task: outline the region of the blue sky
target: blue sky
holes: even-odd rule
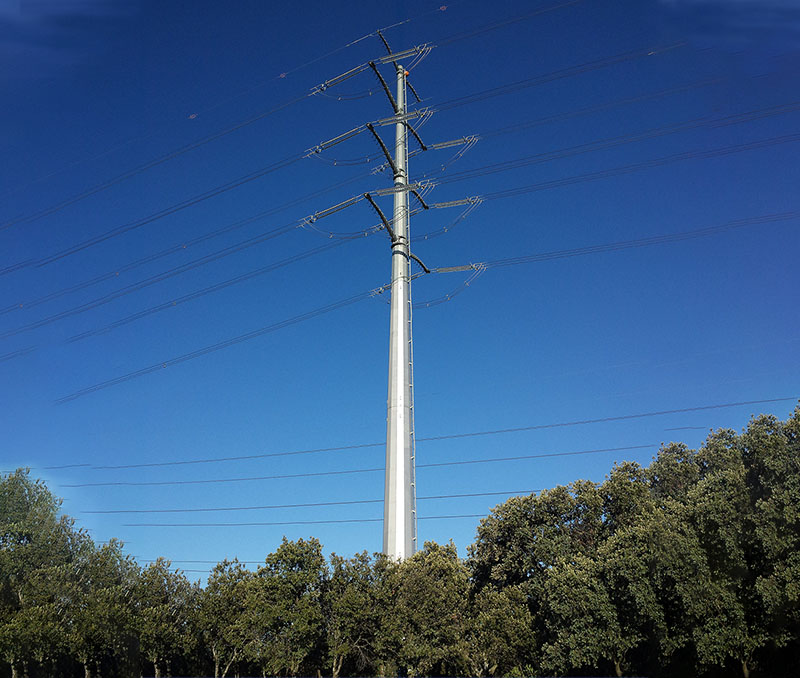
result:
[[[417,443],[419,497],[494,492],[498,495],[419,500],[419,516],[484,514],[509,492],[536,490],[584,477],[600,482],[616,460],[649,461],[662,441],[699,445],[711,427],[743,428],[753,413],[790,414],[798,390],[798,185],[800,4],[793,1],[454,2],[312,3],[1,0],[0,8],[2,314],[0,318],[0,469],[31,466],[97,540],[120,537],[141,561],[164,555],[196,577],[224,556],[259,562],[283,537],[318,536],[330,553],[380,549],[381,522],[209,527],[134,526],[130,523],[288,522],[381,518],[381,503],[197,513],[100,514],[93,511],[237,507],[382,499],[382,472],[153,486],[86,484],[201,481],[381,468],[384,455],[388,305],[374,297],[184,362],[174,359],[379,287],[389,281],[389,247],[383,232],[345,241],[329,235],[366,231],[378,221],[364,201],[317,222],[217,258],[219,253],[366,191],[389,187],[376,142],[364,133],[313,158],[297,159],[304,150],[391,111],[370,70],[312,97],[313,87],[382,54],[379,27],[395,50],[434,44],[410,78],[432,115],[418,131],[428,145],[475,134],[484,138],[444,170],[457,149],[427,151],[410,160],[411,176],[430,178],[429,203],[484,196],[482,204],[440,237],[417,240],[413,251],[432,268],[564,251],[565,256],[490,268],[465,288],[466,273],[420,277],[413,288],[417,436],[429,438],[780,398],[789,400]],[[478,518],[420,520],[420,540],[455,541],[462,554],[473,538]],[[211,463],[113,469],[94,467],[180,461],[374,444],[354,449]],[[297,161],[226,192],[144,223],[149,218],[289,157]],[[412,219],[412,235],[436,232],[461,214],[452,208],[431,210]],[[60,403],[66,396],[163,362],[169,367]],[[277,263],[279,268],[178,304],[182,297]],[[585,451],[606,452],[446,466],[428,464]],[[144,316],[107,332],[92,333],[139,312]],[[642,246],[641,240],[683,233],[671,242]],[[424,306],[454,290],[461,292],[444,304]],[[147,282],[183,265],[188,269],[157,282]],[[724,226],[701,238],[693,231]]]

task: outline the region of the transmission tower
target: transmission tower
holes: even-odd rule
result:
[[[323,91],[370,67],[378,79],[393,109],[391,117],[362,125],[308,150],[307,155],[315,155],[366,130],[370,132],[379,146],[393,175],[393,187],[357,196],[308,217],[305,221],[309,224],[365,199],[380,217],[381,225],[391,240],[391,283],[374,292],[390,291],[390,328],[383,536],[383,553],[395,560],[403,560],[413,555],[417,548],[414,424],[411,281],[418,275],[432,273],[422,261],[410,251],[409,216],[418,209],[467,207],[462,217],[481,201],[475,197],[428,205],[422,197],[429,183],[410,182],[408,172],[408,138],[413,136],[421,151],[462,146],[465,150],[474,144],[478,137],[472,136],[426,146],[410,122],[414,119],[426,119],[432,112],[425,110],[408,111],[406,94],[409,90],[419,104],[421,100],[408,80],[408,72],[400,62],[406,58],[422,59],[432,48],[426,44],[394,54],[382,33],[377,31],[388,54],[353,69],[320,85],[316,90]],[[392,154],[375,127],[395,126],[395,146]],[[388,219],[374,198],[393,195],[394,202],[392,219]],[[390,64],[394,67],[396,82],[395,95],[378,67]],[[437,272],[477,270],[474,265],[433,269]],[[420,206],[412,211],[408,205],[412,195]],[[415,274],[411,272],[412,259],[422,270]]]
[[[394,196],[394,234],[391,245],[391,285],[386,457],[383,544],[383,552],[394,559],[403,559],[413,555],[416,549],[416,500],[414,455],[412,317],[410,287],[410,262],[407,157],[408,131],[404,122],[399,121],[396,126],[394,185],[397,190]],[[406,71],[399,63],[396,67],[397,84],[396,113],[400,119],[406,114]]]

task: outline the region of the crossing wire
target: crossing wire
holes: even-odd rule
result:
[[[109,387],[158,371],[163,368],[185,362],[303,321],[355,303],[379,294],[387,286],[382,286],[288,319],[150,366],[96,384],[72,393],[56,400],[55,403],[65,403]],[[565,258],[573,256],[581,256],[598,251],[610,251],[662,244],[695,238],[711,236],[729,230],[764,223],[770,223],[797,218],[797,211],[788,213],[767,215],[739,220],[718,226],[631,241],[625,241],[587,248],[578,248],[550,253],[523,256],[489,262],[493,267],[533,263],[544,258]]]
[[[677,414],[683,414],[752,405],[769,404],[797,400],[796,396],[791,397],[721,403],[668,410],[664,410],[561,422],[537,424],[518,427],[423,437],[416,437],[416,442],[424,442],[473,437],[478,437],[521,432],[625,421]],[[144,468],[152,468],[228,462],[333,452],[350,451],[385,446],[385,441],[316,448],[287,451],[207,458],[111,465],[74,464],[42,467],[47,470],[62,469],[76,467],[89,467],[93,470],[120,470]]]
[[[436,111],[445,111],[458,107],[483,101],[487,99],[512,93],[528,88],[537,86],[613,66],[633,60],[662,54],[685,46],[685,42],[678,42],[666,46],[641,49],[626,52],[596,60],[586,62],[542,75],[535,76],[478,92],[457,97],[443,102],[436,107]]]
[[[265,510],[295,508],[303,508],[329,506],[338,506],[383,503],[385,499],[363,499],[361,500],[333,501],[253,506],[223,507],[182,508],[163,509],[126,509],[82,511],[83,514],[126,514],[179,513],[212,512]],[[433,500],[495,496],[525,495],[541,491],[539,490],[515,490],[513,491],[500,491],[418,496],[416,500]]]
[[[548,152],[465,171],[438,180],[438,184],[446,184],[515,169],[535,163],[546,162],[589,152],[611,148],[625,144],[707,126],[714,127],[743,123],[769,116],[800,110],[800,103],[792,102],[787,104],[747,112],[716,119],[699,119],[658,128],[639,133],[593,142],[556,151]],[[499,199],[622,175],[663,165],[695,159],[708,159],[741,152],[746,152],[780,144],[800,141],[800,134],[776,137],[708,150],[690,151],[623,166],[496,192],[481,197],[481,201]],[[126,295],[234,253],[277,236],[286,234],[301,224],[297,223],[276,230],[263,237],[257,236],[241,244],[232,246],[167,271],[80,305],[17,328],[0,333],[0,338],[5,338],[50,324],[57,321],[98,307]],[[100,329],[87,332],[87,336],[104,332]],[[441,298],[447,301],[452,295]]]
[[[596,151],[607,150],[632,143],[644,141],[702,128],[713,128],[746,123],[772,116],[800,111],[800,101],[712,119],[700,118],[650,129],[644,131],[590,142],[552,151],[547,151],[451,174],[439,179],[437,184],[446,184],[543,163]],[[740,152],[739,147],[730,147],[708,151],[698,151],[657,159],[660,162],[672,162],[699,157],[695,154],[709,153]],[[749,147],[740,150],[751,150]]]
[[[251,522],[207,523],[129,523],[121,525],[125,527],[225,527],[266,526],[314,525],[333,524],[349,524],[382,522],[383,518],[355,518],[353,519],[299,520],[291,521]],[[417,520],[461,519],[472,518],[486,518],[486,514],[455,514],[453,515],[417,516]]]
[[[344,240],[339,240],[307,250],[265,266],[258,268],[193,292],[175,298],[124,317],[100,328],[85,331],[70,337],[67,342],[74,342],[109,332],[113,330],[162,311],[174,309],[179,305],[202,297],[209,294],[255,278],[322,253],[325,253],[350,241]]]
[[[129,487],[160,486],[197,485],[288,479],[335,476],[379,472],[385,472],[384,467],[372,467],[330,471],[321,471],[290,474],[276,474],[261,476],[256,476],[168,481],[113,481],[61,484],[60,487],[70,488],[125,486]],[[433,463],[417,464],[416,469],[427,468],[502,462],[603,453],[657,448],[659,444],[653,443],[649,444],[597,449],[563,452],[551,452],[500,458],[496,457]],[[464,435],[455,437],[465,437],[469,434]]]
[[[19,262],[0,270],[0,276],[31,266],[43,267],[100,243],[149,224],[262,177],[269,173],[290,165],[306,156],[302,153],[295,156],[291,156],[225,184],[209,189],[203,193],[166,208],[158,212],[110,230],[100,235],[41,259],[30,259]],[[678,44],[667,47],[634,51],[558,71],[554,73],[524,80],[445,102],[436,110],[444,110],[519,90],[523,88],[536,86],[540,84],[607,67],[636,58],[658,54],[682,46]]]
[[[119,277],[121,273],[125,273],[167,256],[232,232],[266,217],[273,215],[307,201],[371,176],[371,172],[366,172],[344,180],[329,184],[323,188],[304,195],[272,208],[257,213],[251,216],[212,230],[204,234],[181,242],[117,267],[113,270],[54,292],[27,301],[15,303],[0,309],[0,315],[23,308],[31,308],[80,290],[86,289],[97,284]]]
[[[56,400],[57,404],[68,402],[97,391],[197,358],[264,335],[313,318],[326,313],[346,307],[368,298],[377,292],[369,290],[293,317],[214,344],[153,365],[148,366],[104,382],[85,388]]]

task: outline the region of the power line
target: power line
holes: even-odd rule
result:
[[[168,481],[114,481],[67,484],[59,485],[66,488],[124,486],[137,487],[154,486],[197,485],[255,481],[274,480],[345,475],[378,472],[384,472],[384,467],[378,468],[362,468],[332,471],[322,471],[291,474],[278,474],[263,476],[257,476]],[[567,456],[637,450],[658,447],[654,442],[650,444],[576,451],[543,453],[500,458],[494,457],[448,462],[417,464],[416,469],[484,463],[492,463]],[[462,434],[447,437],[452,438],[459,438],[468,437],[475,434]],[[481,435],[490,435],[495,432],[478,434]]]
[[[248,119],[161,156],[142,165],[136,167],[64,200],[59,203],[26,216],[13,219],[0,225],[0,230],[5,230],[13,226],[33,222],[57,212],[69,206],[101,192],[147,170],[162,164],[174,158],[201,147],[303,100],[311,96],[313,92],[307,92]]]
[[[658,55],[684,46],[686,44],[681,42],[661,47],[653,47],[631,51],[583,63],[541,75],[536,76],[485,90],[476,93],[464,95],[448,100],[438,105],[437,111],[444,111],[461,106],[478,102],[494,97],[512,93],[517,91],[598,70],[636,59],[645,57]]]
[[[94,392],[167,368],[263,335],[304,321],[335,310],[348,306],[372,296],[376,291],[370,290],[293,317],[283,321],[269,325],[235,337],[132,372],[80,390],[56,400],[55,403],[64,403]]]
[[[0,333],[0,338],[5,338],[48,325],[58,321],[99,307],[127,295],[181,274],[232,255],[259,244],[289,233],[300,227],[303,223],[298,221],[285,225],[185,263],[118,289],[79,305],[51,315],[37,321]]]
[[[82,290],[105,281],[119,277],[121,273],[127,272],[146,264],[204,242],[239,229],[258,220],[278,213],[312,199],[370,176],[372,172],[367,172],[345,180],[330,184],[324,188],[304,195],[272,208],[257,213],[251,216],[212,230],[202,235],[189,239],[123,265],[117,267],[113,270],[71,286],[28,301],[15,303],[0,309],[0,315],[22,308],[31,308],[63,296],[70,293]]]
[[[669,410],[663,410],[598,418],[546,423],[518,427],[423,437],[417,437],[416,442],[424,442],[469,437],[476,437],[518,432],[578,426],[646,418],[676,414],[680,414],[760,404],[767,404],[797,400],[796,396],[791,397],[722,403]],[[320,453],[348,451],[385,446],[385,441],[340,446],[256,454],[174,461],[166,461],[131,464],[93,466],[91,470],[116,470],[142,468],[153,468],[249,460]],[[42,467],[48,469],[67,468],[61,466],[55,467]],[[71,466],[91,466],[90,464],[70,465]]]
[[[676,123],[640,132],[590,142],[566,148],[543,152],[451,174],[438,180],[438,184],[445,184],[528,166],[596,151],[605,150],[628,144],[652,139],[701,128],[716,127],[745,123],[771,116],[793,112],[800,110],[800,101],[737,114],[714,119],[700,118],[680,123]],[[696,151],[693,153],[702,153],[705,151]],[[721,153],[722,149],[715,149]]]
[[[294,521],[251,522],[207,523],[128,523],[121,526],[125,527],[233,527],[256,526],[279,526],[302,525],[347,524],[382,522],[384,518],[362,518],[360,519],[337,519]],[[417,520],[463,519],[472,518],[485,518],[486,514],[457,514],[455,515],[417,516]]]
[[[771,115],[782,114],[800,109],[800,102],[780,105],[710,120],[701,119],[658,128],[644,132],[585,144],[465,171],[440,179],[438,183],[445,184],[519,168],[533,163],[550,161],[592,151],[603,150],[627,143],[644,140],[706,126],[717,126],[743,123]],[[496,192],[482,197],[483,201],[497,199],[625,174],[666,164],[699,158],[705,159],[763,148],[776,144],[800,141],[800,135],[786,135],[762,140],[708,150],[691,151],[624,166]],[[238,245],[234,245],[191,262],[154,276],[73,308],[0,334],[0,339],[37,328],[110,302],[120,297],[143,288],[259,243],[266,239],[287,233],[303,223],[299,222],[271,232],[262,239],[258,236]],[[669,242],[687,238],[677,235],[670,237]],[[87,334],[96,334],[106,330],[97,330]],[[696,237],[707,235],[701,232]],[[451,294],[441,299],[448,300]]]
[[[239,130],[320,92],[318,88],[302,94],[276,106],[182,147],[176,149],[72,196],[54,205],[31,214],[13,219],[0,225],[0,231],[15,225],[33,222],[105,190],[125,180]],[[532,17],[578,3],[583,0],[571,0],[559,4],[542,8],[462,34],[449,37],[438,44],[443,46],[506,26]],[[367,34],[321,56],[310,60],[299,66],[279,74],[273,79],[283,79],[290,74],[333,55],[366,39],[377,35],[382,31],[410,22],[412,17]],[[152,132],[127,141],[91,159],[96,159],[125,146],[153,135]],[[264,84],[261,83],[241,93],[206,108],[201,112],[207,112]],[[443,5],[435,9],[425,12],[415,17],[418,19],[433,13],[445,11],[449,6]],[[62,172],[78,163],[72,163],[66,168],[28,183],[26,187]],[[23,262],[0,273],[16,270],[20,267],[35,262]]]
[[[357,238],[363,238],[377,233],[382,228],[378,225],[357,232],[340,239],[331,240],[334,234],[330,235],[326,244],[299,253],[265,266],[247,272],[204,288],[164,302],[132,314],[99,328],[85,331],[71,337],[67,340],[72,342],[105,333],[158,312],[174,308],[179,304],[194,300],[237,284],[249,281],[257,277],[340,246]],[[484,271],[486,267],[476,267],[476,272],[459,287],[443,297],[426,302],[416,303],[415,307],[423,306],[428,307],[451,299],[466,288],[474,279]],[[113,293],[100,303],[106,303],[126,294],[142,288],[142,283],[124,289],[121,293]],[[475,205],[471,205],[451,223],[440,231],[445,232],[464,219]],[[95,302],[89,302],[68,315],[93,308],[100,304]],[[39,326],[62,318],[65,314],[60,314],[51,320],[41,321],[32,325]],[[309,226],[314,227],[314,223],[298,222],[297,226]],[[159,282],[166,277],[162,275],[153,277],[153,282]],[[173,275],[183,272],[189,268],[178,267]],[[202,260],[197,265],[204,265],[208,261]],[[437,233],[427,237],[434,237]]]
[[[221,290],[237,284],[251,280],[257,277],[338,247],[350,241],[344,240],[339,240],[301,252],[292,256],[207,287],[148,308],[113,322],[100,328],[82,332],[69,338],[68,342],[74,342],[93,336],[99,335],[161,311],[172,309],[179,305]]]
[[[725,78],[717,78],[698,81],[675,87],[635,96],[615,100],[597,105],[559,113],[498,128],[481,134],[482,139],[515,132],[534,127],[563,121],[573,118],[609,110],[622,106],[661,98],[675,94],[711,86],[724,82]]]
[[[303,321],[376,295],[383,289],[377,288],[265,327],[150,366],[94,385],[80,390],[56,400],[56,403],[64,403],[89,394],[159,370],[166,367],[196,358]],[[753,224],[766,223],[795,218],[797,213],[792,212],[776,215],[769,215],[730,222],[728,224],[675,234],[670,234],[632,241],[623,241],[601,245],[554,252],[528,255],[483,263],[494,267],[533,263],[545,260],[565,258],[599,252],[619,250],[649,245],[661,244],[710,235]]]
[[[796,220],[800,215],[800,211],[794,211],[734,220],[720,225],[676,233],[591,246],[531,254],[485,262],[484,265],[488,268],[534,263],[578,256],[636,248],[682,241],[710,236],[754,225]]]
[[[383,503],[384,499],[373,499],[284,504],[251,506],[174,509],[135,509],[113,510],[82,511],[83,514],[130,514],[153,513],[178,513],[242,511],[318,507],[327,506],[338,506]],[[418,496],[416,500],[432,500],[494,496],[504,496],[530,494],[541,490],[515,490],[513,491],[502,491],[467,493],[422,496]]]
[[[38,260],[25,260],[0,270],[0,276],[33,265],[39,267],[47,265],[112,238],[138,228],[236,188],[296,162],[306,156],[302,153],[295,156],[291,156],[220,186],[214,187],[203,193],[142,218],[115,228],[107,232],[49,256]],[[437,110],[443,110],[508,93],[588,71],[610,66],[635,58],[657,54],[678,46],[674,45],[665,48],[640,50],[592,62],[535,78],[525,80],[446,102]]]
[[[43,267],[113,238],[154,222],[187,208],[193,206],[265,176],[270,173],[289,166],[303,158],[304,154],[297,154],[283,159],[222,185],[218,186],[152,214],[120,226],[35,262],[36,267]]]
[[[511,25],[530,18],[578,4],[585,0],[566,0],[566,1],[543,7],[538,8],[529,12],[485,26],[456,34],[436,43],[438,47],[446,46],[452,43],[482,35],[488,32]]]
[[[760,149],[778,145],[800,142],[800,134],[791,134],[708,150],[690,151],[614,168],[513,188],[503,190],[481,196],[485,200],[503,199],[569,185],[628,174],[642,170],[691,159],[708,159],[736,153]],[[482,176],[477,173],[473,176]]]
[[[443,11],[440,7],[415,17],[403,20],[364,35],[324,54],[309,60],[298,66],[289,69],[270,79],[246,88],[238,93],[218,100],[210,106],[197,110],[192,114],[193,118],[215,109],[226,103],[237,99],[273,81],[285,79],[287,76],[334,55],[369,38],[386,31],[432,13]],[[174,150],[162,156],[130,170],[105,184],[106,187],[132,176],[228,134],[269,115],[290,105],[294,100],[279,105],[280,108],[263,111],[253,118],[238,122],[233,126],[215,133],[186,146]],[[62,173],[79,164],[96,160],[139,141],[150,138],[168,126],[164,126],[160,128],[127,140],[89,158],[72,162],[63,168],[28,182],[3,194],[4,198],[22,191],[30,186]],[[16,222],[30,221],[40,217],[29,215]],[[104,189],[99,184],[94,193]],[[0,228],[4,228],[13,224],[3,224]],[[309,94],[304,94],[299,100],[306,98]],[[81,198],[74,196],[75,202]],[[94,189],[87,189],[87,193]]]

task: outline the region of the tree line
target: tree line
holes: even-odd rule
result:
[[[647,468],[631,462],[615,464],[602,484],[583,480],[503,502],[482,520],[463,560],[453,544],[427,543],[416,555],[398,564],[378,554],[324,557],[321,544],[314,538],[284,541],[253,571],[236,560],[217,563],[203,588],[163,558],[142,568],[114,541],[98,545],[60,509],[60,501],[24,468],[0,478],[0,661],[0,676],[34,678],[54,676],[272,675],[542,676],[546,675],[749,676],[794,676],[800,651],[800,406],[785,423],[769,415],[754,418],[740,435],[731,430],[715,430],[697,451],[680,444],[663,445]]]

